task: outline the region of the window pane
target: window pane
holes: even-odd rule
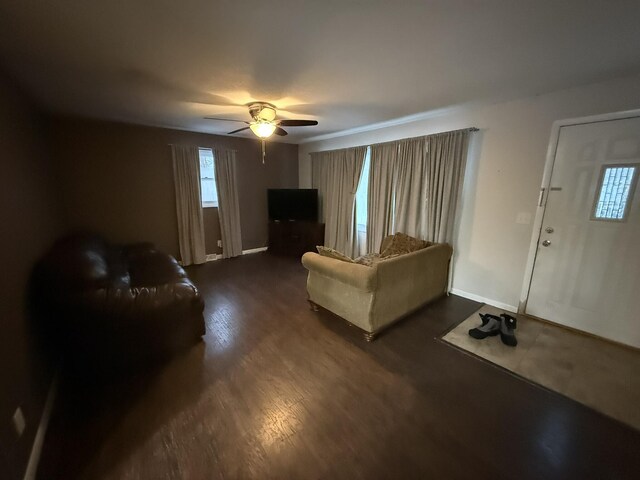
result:
[[[214,157],[211,149],[199,149],[200,156],[201,193],[202,207],[214,207],[218,206],[217,190],[215,180]]]
[[[361,176],[356,193],[356,221],[359,230],[366,231],[367,217],[368,189],[369,183],[370,161],[370,147],[368,147],[366,152],[365,159]]]
[[[627,166],[603,167],[605,172],[601,175],[602,181],[599,190],[598,200],[595,206],[593,217],[594,219],[615,220],[624,220],[626,215],[629,198],[635,178],[637,167],[631,165]]]
[[[201,189],[202,199],[203,205],[209,203],[217,203],[217,193],[216,189],[215,180],[210,178],[202,178],[201,181]]]

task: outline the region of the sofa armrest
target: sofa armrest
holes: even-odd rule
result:
[[[176,315],[180,320],[192,313],[203,313],[204,303],[196,287],[187,279],[148,287],[106,288],[82,291],[72,294],[66,298],[61,306],[65,312],[68,312],[67,319],[72,321],[90,324],[96,321],[102,321],[114,325],[121,323],[127,324],[144,322],[150,319],[171,318]]]
[[[452,248],[447,244],[434,244],[424,249],[385,260],[377,264],[379,286],[407,285],[405,279],[411,279],[411,282],[435,293],[441,293],[446,290],[450,259],[452,254]]]
[[[310,271],[352,286],[360,290],[368,292],[374,291],[376,287],[376,272],[374,268],[363,265],[343,261],[328,257],[322,256],[313,252],[306,252],[302,258],[302,262],[305,268]]]

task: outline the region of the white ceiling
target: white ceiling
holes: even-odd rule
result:
[[[290,128],[285,141],[295,143],[305,139],[467,102],[490,101],[540,93],[640,71],[640,1],[541,0],[425,0],[421,1],[343,0],[56,0],[0,0],[0,64],[21,82],[49,111],[220,134],[239,128],[240,124],[202,120],[206,115],[249,120],[247,109],[239,106],[253,100],[271,101],[283,110],[280,117],[318,119],[318,127]]]

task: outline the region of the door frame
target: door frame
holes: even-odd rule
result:
[[[559,120],[553,121],[546,157],[545,165],[533,224],[533,228],[525,270],[523,282],[518,308],[518,313],[525,313],[533,277],[538,245],[542,232],[543,220],[546,208],[553,169],[559,141],[561,127],[571,126],[640,117],[640,109],[632,110]]]

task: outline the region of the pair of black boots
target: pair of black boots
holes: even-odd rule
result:
[[[515,347],[517,344],[517,340],[515,336],[515,330],[517,326],[517,319],[503,312],[500,316],[478,313],[482,321],[482,326],[469,330],[469,335],[474,338],[479,339],[483,339],[489,336],[494,336],[499,334],[503,343],[508,346]]]

